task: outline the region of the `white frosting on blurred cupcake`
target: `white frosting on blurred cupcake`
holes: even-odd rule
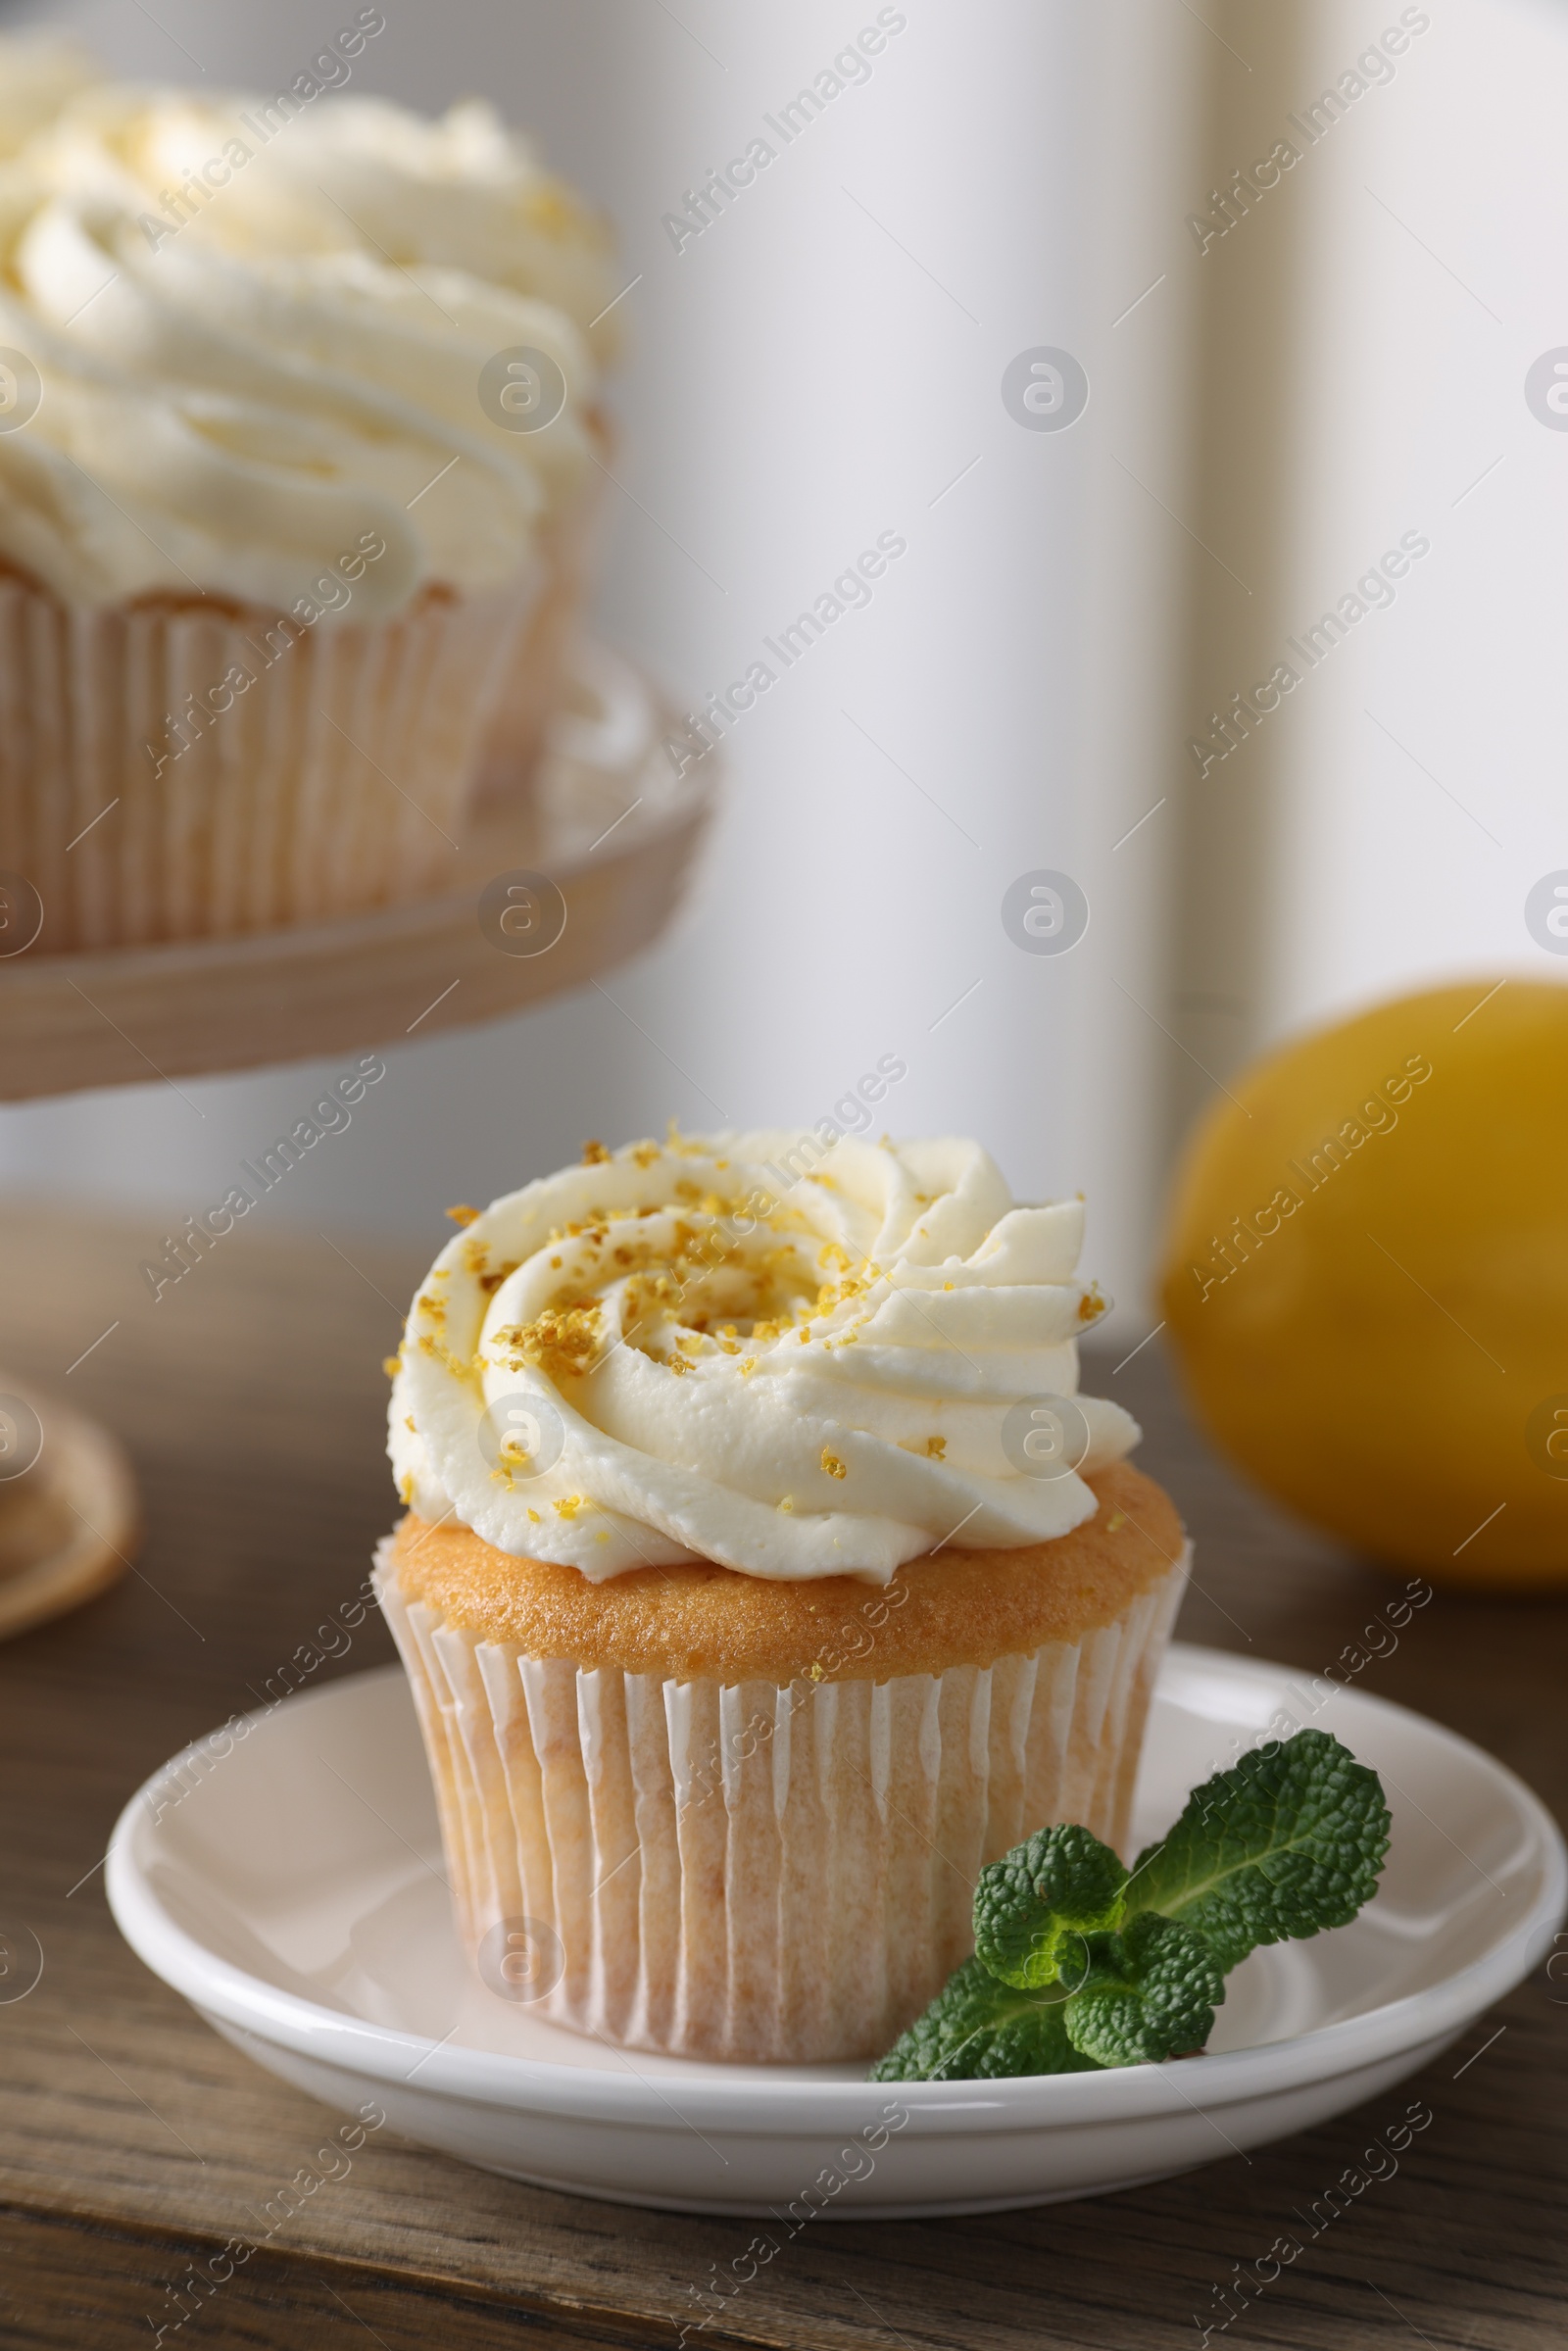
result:
[[[23,415],[36,370],[36,410],[0,436],[0,553],[72,604],[106,605],[152,593],[201,593],[285,609],[369,532],[386,544],[354,596],[356,619],[385,619],[429,584],[472,595],[511,585],[528,568],[542,523],[579,487],[591,463],[586,424],[611,325],[597,322],[615,291],[601,225],[486,104],[459,105],[435,122],[361,94],[263,99],[90,82],[83,56],[57,43],[0,42],[0,410]],[[479,392],[485,365],[517,349],[541,355],[565,387],[559,415],[536,430],[510,429]]]

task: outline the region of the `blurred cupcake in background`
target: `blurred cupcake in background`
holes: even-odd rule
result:
[[[604,230],[486,104],[460,105],[435,122],[303,74],[287,94],[221,98],[96,80],[77,50],[17,40],[0,47],[0,865],[27,877],[43,900],[43,951],[265,929],[426,894],[447,880],[474,794],[522,779],[556,704],[585,584],[604,427],[595,407],[614,287]],[[368,8],[340,45],[358,54],[383,22]]]

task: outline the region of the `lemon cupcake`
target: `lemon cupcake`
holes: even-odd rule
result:
[[[970,1142],[883,1145],[770,1132],[635,1145],[469,1211],[416,1298],[393,1379],[389,1448],[408,1514],[378,1553],[378,1588],[412,1681],[438,1798],[460,1931],[495,1990],[535,1998],[540,2014],[631,2047],[737,2061],[826,2062],[885,2048],[968,1951],[976,1872],[1045,1821],[1079,1819],[1111,1844],[1124,1840],[1149,1694],[1185,1577],[1186,1544],[1169,1499],[1124,1460],[1139,1432],[1119,1406],[1077,1396],[1076,1338],[1104,1305],[1076,1276],[1082,1203],[1015,1206],[994,1162]]]
[[[603,428],[596,404],[614,281],[601,227],[485,105],[458,106],[438,122],[326,86],[222,99],[99,82],[80,87],[17,44],[0,44],[0,130],[8,79],[30,96],[0,172],[0,860],[43,900],[42,951],[262,929],[427,894],[450,880],[468,805],[482,780],[517,783],[557,702],[587,565]]]

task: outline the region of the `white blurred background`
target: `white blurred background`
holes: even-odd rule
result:
[[[1439,974],[1558,968],[1523,927],[1526,890],[1568,856],[1553,686],[1565,615],[1568,440],[1526,410],[1525,369],[1568,333],[1558,224],[1568,214],[1568,16],[1545,0],[1405,9],[1406,45],[1377,80],[1354,66],[1402,10],[1346,0],[1006,0],[901,5],[885,51],[710,229],[676,253],[661,219],[878,15],[811,0],[765,13],[736,0],[451,0],[439,11],[384,0],[387,28],[361,56],[354,84],[429,109],[482,91],[613,215],[624,257],[630,355],[614,396],[622,438],[599,625],[694,701],[732,678],[882,530],[903,534],[908,552],[734,730],[727,803],[694,894],[657,951],[525,1018],[396,1049],[385,1081],[265,1211],[318,1228],[434,1234],[446,1200],[487,1198],[575,1156],[583,1137],[818,1119],[884,1054],[908,1064],[877,1115],[893,1132],[978,1134],[1024,1197],[1083,1190],[1091,1202],[1089,1262],[1122,1302],[1113,1334],[1139,1335],[1160,1188],[1180,1125],[1245,1056],[1289,1028]],[[152,1206],[177,1220],[305,1109],[326,1064],[0,1108],[0,1188]],[[137,76],[278,86],[336,24],[318,1],[92,0],[49,11]],[[1186,744],[1409,530],[1432,548],[1253,737],[1201,779]],[[1032,868],[1067,870],[1090,899],[1088,935],[1065,956],[1021,954],[1001,924],[1007,885]],[[1022,430],[1001,397],[1007,363],[1034,346],[1065,347],[1089,373],[1089,407],[1067,431]],[[1301,160],[1204,252],[1186,222],[1215,185],[1288,137]],[[1287,120],[1344,73],[1366,84],[1314,145]]]

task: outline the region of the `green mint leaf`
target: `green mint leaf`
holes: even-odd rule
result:
[[[1223,1974],[1202,1935],[1152,1911],[1143,1911],[1120,1933],[1096,1933],[1082,1938],[1083,1976],[1062,2008],[1063,2025],[1073,2046],[1104,2068],[1161,2061],[1202,2048],[1213,2025],[1215,2008],[1224,2000]],[[1063,1982],[1070,1973],[1064,1959]]]
[[[1176,1826],[1127,1873],[1114,1853],[1079,1825],[1044,1829],[982,1872],[974,1907],[977,1956],[965,1963],[871,2074],[872,2081],[992,2079],[1165,2061],[1203,2046],[1224,1994],[1224,1976],[1254,1947],[1347,1925],[1374,1892],[1389,1845],[1390,1818],[1379,1779],[1329,1735],[1307,1730],[1250,1753],[1193,1792]]]
[[[1194,1791],[1172,1831],[1141,1855],[1126,1886],[1127,1906],[1160,1912],[1202,1934],[1224,1973],[1257,1946],[1348,1924],[1374,1892],[1389,1843],[1390,1818],[1379,1779],[1330,1735],[1305,1729],[1289,1739],[1250,1752]]]
[[[1055,1983],[1064,1938],[1070,1938],[1075,1951],[1082,1934],[1118,1925],[1123,1914],[1122,1890],[1128,1874],[1118,1855],[1080,1825],[1064,1825],[1046,1828],[981,1871],[973,1907],[977,1954],[993,1975],[1006,1984],[1032,1989]]]
[[[970,1958],[956,1971],[938,1996],[870,2072],[872,2082],[994,2079],[1099,2070],[1099,2060],[1074,2046],[1063,2026],[1065,1996],[1058,1986],[1042,1995],[1000,1983],[979,1958]]]

